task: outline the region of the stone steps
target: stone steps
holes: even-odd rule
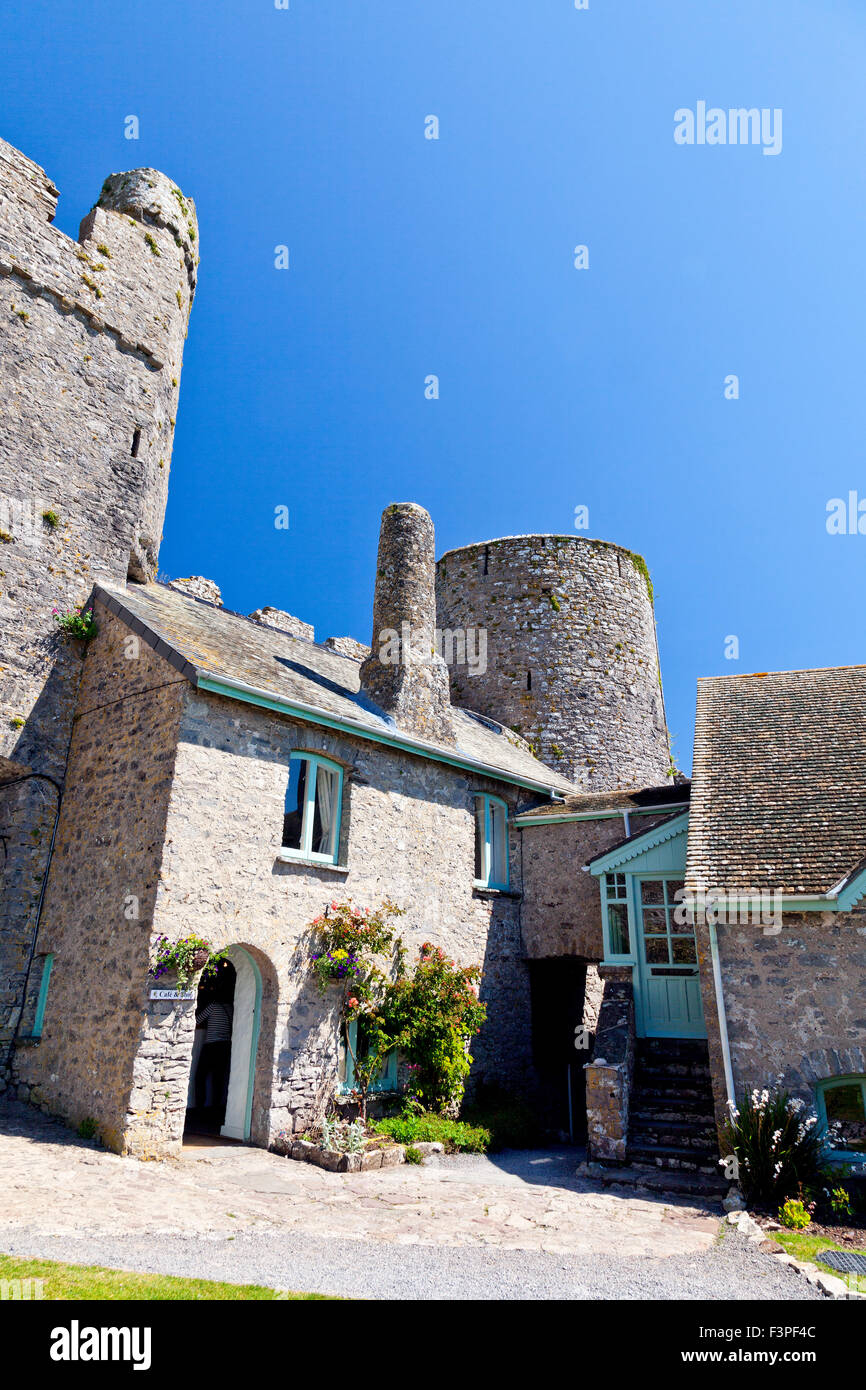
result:
[[[638,1040],[630,1106],[630,1118],[626,1165],[636,1176],[632,1183],[666,1191],[674,1177],[676,1190],[716,1195],[725,1192],[726,1184],[718,1168],[718,1146],[706,1042],[691,1040],[644,1039]]]
[[[729,1184],[723,1179],[700,1172],[649,1168],[632,1166],[606,1168],[600,1175],[600,1182],[604,1188],[621,1186],[680,1196],[695,1196],[713,1200],[723,1197]]]

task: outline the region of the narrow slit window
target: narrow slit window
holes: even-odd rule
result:
[[[475,799],[475,886],[507,890],[509,883],[508,831],[508,816],[507,805],[497,797],[478,794]]]
[[[138,457],[142,430],[138,428],[133,431],[131,450],[131,457]]]
[[[31,1036],[38,1039],[42,1034],[44,1017],[53,962],[53,952],[42,957],[42,971]]]

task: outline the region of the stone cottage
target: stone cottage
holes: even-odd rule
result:
[[[266,604],[246,616],[227,611],[212,580],[155,581],[185,334],[199,262],[194,203],[154,169],[110,176],[76,243],[51,226],[58,191],[27,157],[0,141],[0,543],[0,697],[0,841],[5,849],[0,907],[0,1088],[78,1123],[89,1118],[117,1151],[157,1157],[179,1151],[185,1128],[205,1110],[224,1136],[267,1146],[278,1132],[297,1132],[352,1084],[334,1013],[310,983],[308,924],[338,898],[373,907],[388,897],[403,907],[409,949],[431,939],[463,964],[480,963],[488,1021],[473,1045],[472,1086],[492,1085],[530,1100],[548,1131],[588,1143],[591,1159],[668,1184],[716,1186],[720,1123],[733,1096],[779,1076],[835,1127],[840,1156],[866,1153],[866,916],[863,667],[700,681],[693,781],[671,766],[650,579],[644,560],[621,546],[574,536],[509,536],[436,555],[431,517],[414,502],[388,506],[382,517],[369,646],[349,636],[318,642],[311,624]],[[229,952],[221,995],[157,988],[149,973],[156,941],[194,934]],[[196,1015],[208,998],[227,1014],[225,1097],[202,1068]],[[85,644],[57,626],[53,611],[91,607],[98,632]]]

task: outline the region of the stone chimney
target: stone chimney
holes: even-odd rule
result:
[[[436,648],[435,561],[434,527],[429,513],[414,502],[389,505],[382,514],[373,613],[373,629],[370,655],[361,666],[361,690],[395,720],[400,729],[435,742],[453,744],[455,739],[450,709],[448,668]]]

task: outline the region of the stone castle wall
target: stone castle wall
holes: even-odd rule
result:
[[[644,563],[621,547],[573,536],[527,536],[501,539],[446,552],[437,565],[437,625],[442,630],[479,628],[487,631],[487,671],[479,675],[455,666],[450,674],[453,701],[512,727],[529,740],[540,759],[587,791],[664,783],[670,770],[669,745],[659,671],[653,607]]]
[[[59,195],[42,169],[4,141],[0,145],[0,544],[0,781],[36,771],[62,783],[81,664],[80,646],[59,634],[51,609],[69,609],[85,601],[97,576],[117,582],[146,579],[156,567],[164,514],[186,326],[196,282],[198,247],[194,207],[164,175],[149,169],[111,176],[83,222],[78,243],[51,225]],[[0,904],[0,1073],[14,1031],[54,817],[57,793],[46,780],[0,788],[0,833],[7,850]]]
[[[18,1041],[13,1077],[21,1096],[76,1123],[88,1117],[96,1120],[107,1144],[122,1149],[126,1115],[146,1017],[151,935],[176,745],[186,681],[146,646],[129,647],[129,630],[103,609],[98,610],[100,630],[84,661],[79,708],[71,740],[68,778],[48,882],[38,941],[38,957],[54,954],[42,1036],[38,1042]]]

